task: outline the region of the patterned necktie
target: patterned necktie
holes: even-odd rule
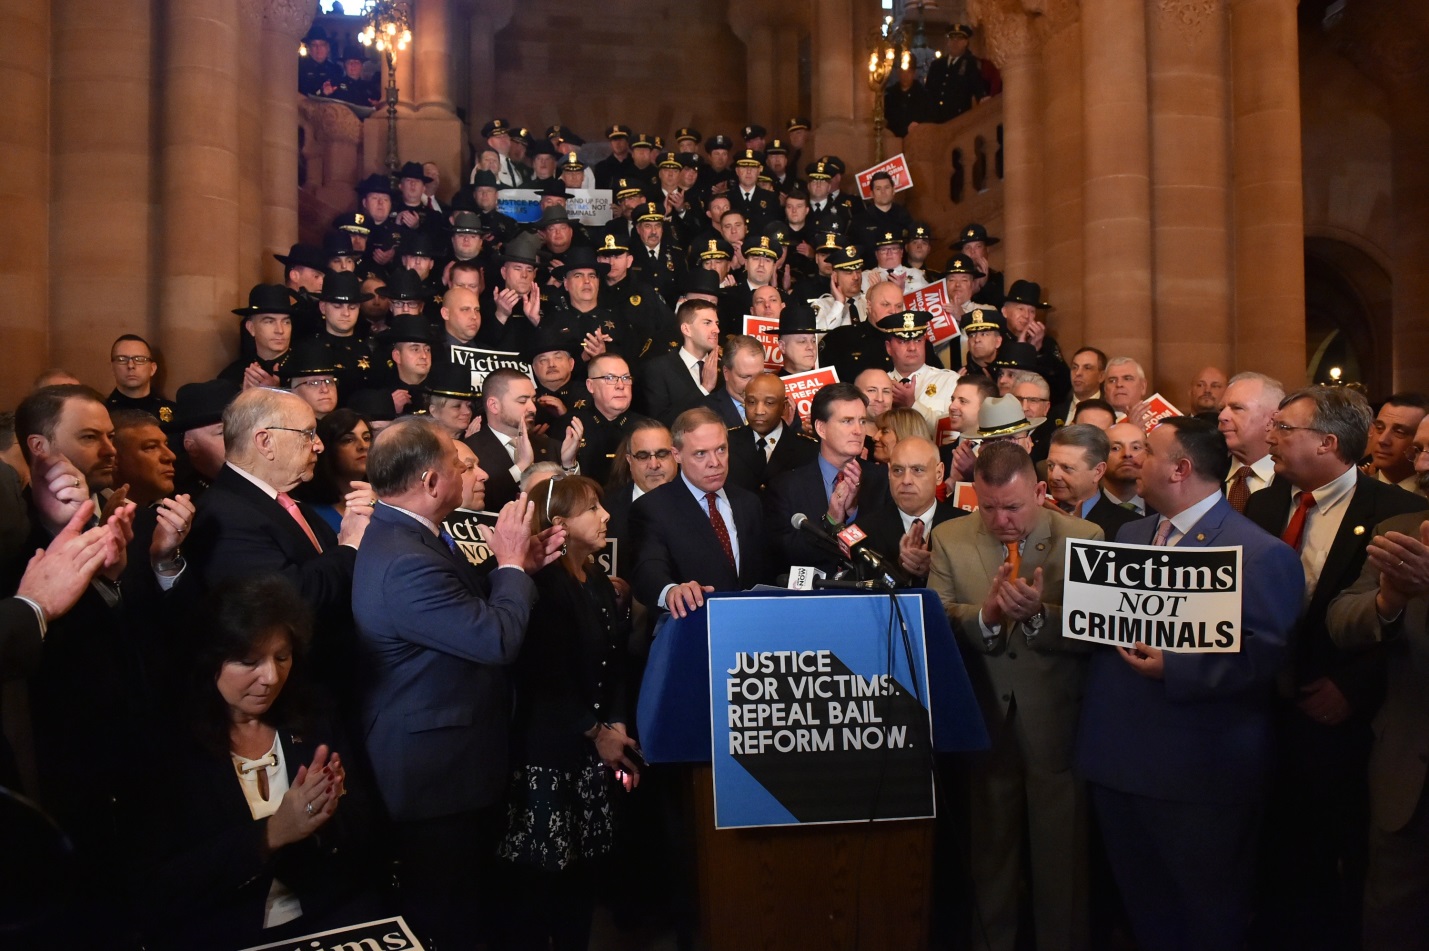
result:
[[[1250,466],[1241,465],[1235,472],[1227,493],[1227,500],[1236,512],[1243,513],[1251,493],[1249,488],[1248,479],[1254,473]]]
[[[1163,519],[1159,524],[1152,543],[1155,546],[1166,546],[1171,534],[1174,529],[1174,525],[1170,519]]]
[[[1009,579],[1017,578],[1020,574],[1021,562],[1021,558],[1020,543],[1014,543],[1006,545],[1006,555],[1003,562],[1011,567]]]
[[[285,492],[278,492],[276,498],[279,503],[298,524],[318,552],[322,552],[323,548],[300,510],[296,501]]]
[[[1311,491],[1306,490],[1299,493],[1297,505],[1286,528],[1281,537],[1284,542],[1299,551],[1303,541],[1305,525],[1309,511],[1317,504]]]
[[[1127,501],[1117,503],[1119,506],[1128,511],[1139,514],[1139,510],[1133,501]]]
[[[725,522],[717,507],[717,493],[709,491],[706,495],[708,506],[710,522],[728,562],[732,568],[737,568],[731,539]]]

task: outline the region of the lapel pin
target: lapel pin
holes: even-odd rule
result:
[[[1356,525],[1353,530],[1353,535],[1360,536],[1364,534],[1366,530],[1363,525]]]
[[[1046,543],[1038,543],[1036,546],[1036,550],[1040,552],[1046,549]]]
[[[1206,537],[1204,533],[1198,533],[1196,537],[1197,541],[1204,541]]]

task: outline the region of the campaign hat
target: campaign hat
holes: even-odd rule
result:
[[[317,297],[319,301],[333,303],[362,303],[373,299],[373,294],[363,292],[361,288],[362,281],[355,271],[338,271],[325,274],[323,290]]]
[[[292,345],[287,358],[281,367],[280,378],[285,385],[297,377],[333,374],[337,372],[336,362],[330,348],[318,337],[300,339]]]
[[[826,332],[817,328],[816,315],[813,308],[808,302],[795,300],[788,303],[780,315],[777,333],[781,336],[791,334],[820,334]]]
[[[1038,373],[1037,350],[1032,344],[1019,341],[1007,340],[1002,343],[990,368],[996,371],[1007,370],[1024,370]]]
[[[322,248],[312,245],[300,243],[291,246],[287,255],[276,254],[272,256],[284,265],[285,269],[302,266],[321,271],[326,269],[328,259]]]
[[[168,434],[173,435],[221,422],[224,411],[241,390],[239,386],[228,380],[215,379],[183,384],[177,390],[173,415],[169,421],[161,424],[161,429]]]
[[[552,276],[559,280],[564,280],[565,276],[575,270],[588,269],[594,269],[598,276],[603,279],[609,272],[610,266],[607,262],[599,260],[595,250],[584,245],[574,245],[561,257],[562,265],[551,270]]]
[[[432,294],[415,270],[404,268],[398,268],[387,279],[386,284],[376,289],[378,295],[389,300],[410,301],[417,300],[424,301],[430,299]]]
[[[419,162],[411,161],[403,164],[398,175],[399,179],[408,179],[408,178],[420,180],[426,183],[430,183],[433,179],[425,173],[423,164]]]
[[[1008,395],[984,399],[979,409],[977,435],[982,438],[1009,437],[1033,430],[1046,422],[1046,417],[1027,419],[1019,399],[1009,393]]]
[[[952,256],[945,269],[944,275],[962,274],[977,278],[984,276],[982,272],[970,258],[961,254]]]
[[[471,380],[471,371],[463,365],[443,360],[434,360],[427,376],[420,387],[427,395],[469,400],[474,399],[477,395]]]
[[[1001,239],[995,236],[990,236],[982,224],[974,222],[969,224],[962,229],[957,238],[949,243],[951,248],[961,249],[967,242],[980,242],[989,247],[999,243]]]
[[[278,284],[257,284],[250,289],[247,307],[233,309],[232,313],[246,318],[265,313],[291,315],[293,311],[291,299],[292,293],[286,286]]]
[[[1050,309],[1050,303],[1042,299],[1041,287],[1038,283],[1019,279],[1013,282],[1005,297],[1005,302],[1029,305],[1038,309]]]

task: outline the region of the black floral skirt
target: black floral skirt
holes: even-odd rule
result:
[[[614,846],[615,823],[612,790],[615,778],[591,748],[580,768],[574,771],[541,766],[520,765],[513,771],[509,797],[507,831],[498,851],[500,857],[518,864],[553,872],[608,854]]]

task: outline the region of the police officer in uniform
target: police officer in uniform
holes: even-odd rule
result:
[[[967,48],[974,30],[968,24],[954,24],[949,29],[947,36],[947,55],[935,60],[929,69],[926,84],[930,105],[928,122],[945,122],[965,112],[987,95],[979,61]]]
[[[593,169],[596,187],[603,189],[610,189],[617,178],[634,178],[635,164],[630,153],[631,130],[627,125],[617,123],[607,127],[606,136],[612,147],[612,154],[596,164]]]
[[[577,457],[581,473],[603,484],[607,480],[618,446],[633,425],[646,417],[630,411],[633,380],[628,363],[621,357],[612,354],[594,357],[587,366],[587,387],[591,400],[586,406],[573,410],[571,416],[582,420],[583,433]]]
[[[362,292],[360,279],[352,272],[337,272],[326,275],[323,291],[317,297],[319,309],[324,319],[324,326],[316,337],[329,352],[333,374],[338,378],[340,396],[346,397],[369,385],[376,376],[373,366],[374,360],[370,339],[357,333],[363,327],[358,311],[359,304],[373,299],[373,295]]]
[[[628,241],[611,232],[606,232],[596,250],[597,258],[608,267],[600,293],[600,303],[621,318],[629,329],[630,341],[627,349],[631,359],[641,362],[679,348],[681,340],[673,311],[665,305],[658,292],[631,270],[633,259]]]
[[[764,155],[751,149],[745,149],[734,162],[736,183],[727,192],[732,210],[739,212],[749,223],[750,231],[760,231],[767,222],[779,217],[780,207],[777,197],[771,191],[758,187],[758,179],[764,163]]]
[[[634,216],[636,236],[640,243],[632,241],[630,247],[634,259],[632,268],[642,280],[655,288],[667,307],[673,308],[678,296],[678,287],[685,270],[683,253],[674,244],[666,227],[663,212],[655,202],[645,202]]]
[[[426,231],[435,234],[443,233],[446,226],[444,218],[439,212],[434,211],[426,201],[424,187],[433,180],[426,174],[420,162],[407,162],[400,168],[398,188],[398,199],[395,203],[392,216],[397,226],[408,231]]]
[[[979,277],[985,277],[980,286],[975,278],[972,299],[979,304],[995,310],[1001,307],[1005,300],[1003,272],[991,268],[987,253],[988,249],[1000,242],[999,237],[989,235],[985,227],[979,223],[969,223],[949,246],[971,260],[982,273]]]
[[[846,234],[852,222],[852,216],[844,206],[834,201],[831,193],[834,170],[827,161],[820,160],[810,164],[805,171],[810,206],[808,220],[809,226],[818,232],[835,231]]]
[[[303,44],[307,47],[308,55],[299,58],[299,92],[305,95],[313,95],[321,93],[326,85],[335,88],[343,79],[342,69],[331,58],[331,43],[327,34],[320,26],[314,25],[303,39]]]

